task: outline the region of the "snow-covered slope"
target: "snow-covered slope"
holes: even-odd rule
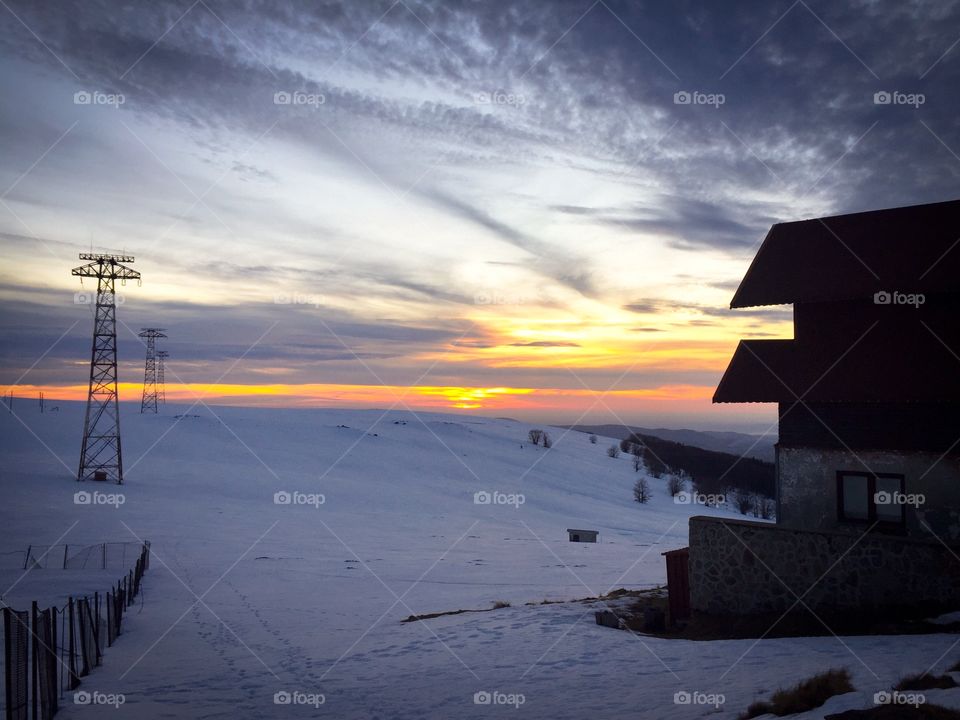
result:
[[[720,716],[733,717],[756,696],[831,666],[849,666],[865,699],[907,670],[922,671],[950,646],[950,636],[885,639],[869,638],[711,642],[647,640],[595,626],[590,606],[578,604],[523,606],[525,602],[593,596],[617,587],[644,588],[665,582],[662,551],[685,545],[690,514],[725,512],[672,502],[661,480],[650,479],[654,496],[648,505],[633,503],[631,488],[637,477],[627,456],[614,459],[582,433],[550,429],[556,445],[548,451],[527,443],[527,425],[511,421],[404,412],[216,408],[166,406],[158,416],[123,407],[125,486],[74,483],[83,408],[70,402],[42,415],[25,402],[0,415],[0,480],[4,497],[2,553],[42,544],[151,540],[155,556],[145,584],[142,609],[128,617],[124,635],[84,687],[126,695],[116,717],[282,717],[314,713],[315,709],[274,704],[277,691],[324,695],[318,714],[339,717],[483,717],[514,709],[474,703],[477,691],[522,694],[525,717],[699,717],[714,708],[674,703],[677,691],[725,694]],[[45,570],[25,575],[10,568],[0,571],[6,602],[16,607],[61,602],[67,594],[103,589],[111,572]],[[488,607],[497,600],[512,608],[400,624],[408,614]],[[74,504],[76,491],[123,493],[122,505]],[[568,543],[565,528],[599,529],[597,545]],[[94,717],[98,709],[68,704],[64,717]]]

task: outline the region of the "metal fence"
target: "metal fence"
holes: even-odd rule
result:
[[[93,597],[70,598],[61,609],[55,606],[41,611],[35,601],[29,611],[18,611],[8,607],[3,608],[4,650],[4,692],[6,720],[47,720],[55,715],[64,692],[73,690],[81,684],[81,680],[102,662],[104,645],[111,646],[121,632],[122,622],[126,608],[132,605],[140,590],[142,577],[149,565],[150,543],[139,544],[140,550],[134,568],[103,595],[95,593]],[[91,547],[126,544],[117,543]]]
[[[139,554],[142,544],[138,542],[110,542],[90,545],[71,545],[67,544],[49,545],[29,545],[27,549],[0,553],[0,568],[29,570],[42,569],[113,569],[126,570]]]

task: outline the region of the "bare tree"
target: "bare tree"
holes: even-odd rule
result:
[[[611,445],[607,450],[608,456],[612,458],[618,458],[620,454],[620,448],[616,445]]]
[[[597,435],[593,434],[589,435],[589,440],[590,444],[596,444],[598,443],[598,439]]]
[[[631,447],[631,453],[633,457],[632,463],[635,471],[638,472],[645,466],[644,458],[645,454],[643,447],[637,444],[633,444]]]
[[[651,491],[647,478],[642,476],[635,482],[633,489],[634,498],[636,502],[643,504],[647,503],[651,496]]]
[[[734,506],[741,514],[746,515],[749,513],[753,505],[753,500],[750,494],[738,488],[735,491],[732,498]]]
[[[775,507],[775,501],[771,498],[762,495],[758,496],[759,516],[764,519],[774,519],[776,514]]]
[[[539,445],[544,433],[544,431],[540,429],[531,429],[528,433],[528,437],[530,442],[537,446]]]
[[[686,489],[686,479],[682,473],[683,472],[671,472],[666,476],[667,480],[667,489],[671,496],[675,496],[682,492]]]
[[[543,431],[542,436],[542,443],[544,448],[547,449],[552,448],[553,442],[549,434],[545,431]]]

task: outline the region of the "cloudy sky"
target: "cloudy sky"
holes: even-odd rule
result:
[[[957,197],[960,186],[960,2],[614,2],[322,1],[23,2],[0,1],[0,303],[0,382],[24,396],[44,387],[50,397],[81,398],[88,375],[91,314],[74,293],[92,288],[70,275],[79,252],[108,249],[133,254],[144,282],[120,288],[121,397],[138,400],[143,350],[134,332],[147,325],[168,328],[168,397],[216,402],[453,409],[558,422],[595,421],[761,429],[775,419],[773,407],[712,407],[710,397],[739,337],[791,337],[789,307],[730,312],[728,301],[771,223]]]

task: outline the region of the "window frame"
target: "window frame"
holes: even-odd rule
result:
[[[906,505],[900,504],[900,520],[879,519],[877,515],[877,507],[874,499],[877,492],[877,479],[898,480],[900,494],[905,496],[905,475],[898,473],[877,473],[868,471],[848,470],[837,470],[836,475],[837,501],[837,514],[839,522],[847,524],[866,524],[875,523],[880,528],[896,530],[904,530],[906,523]],[[844,503],[844,479],[848,476],[867,477],[867,503],[868,515],[867,519],[849,517],[845,514]]]

